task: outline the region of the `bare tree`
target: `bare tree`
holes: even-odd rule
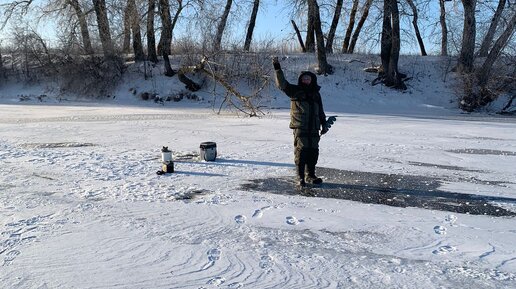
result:
[[[156,63],[158,62],[156,51],[155,34],[154,35],[155,30],[154,21],[155,16],[156,0],[148,0],[147,21],[147,52],[149,61]]]
[[[417,40],[420,47],[422,57],[427,55],[422,37],[421,36],[418,25],[418,11],[416,6],[413,1],[414,0],[406,0],[409,5],[411,8],[413,13],[413,17],[412,24],[413,24]]]
[[[0,26],[0,30],[2,30],[9,21],[13,15],[24,15],[28,12],[33,0],[27,0],[23,1],[13,1],[9,3],[1,4],[0,3],[0,7],[6,7],[1,10],[3,10],[4,18]]]
[[[165,55],[170,55],[171,51],[172,33],[172,23],[171,18],[169,0],[159,0],[160,17],[162,25],[162,27],[159,44],[158,45],[158,54],[162,55],[167,54]]]
[[[135,0],[128,0],[125,8],[124,13],[123,52],[128,54],[130,51],[130,43],[132,38],[132,46],[136,61],[144,61],[145,57],[143,50],[143,46],[141,38],[140,23],[140,17],[137,9]]]
[[[514,30],[516,25],[516,11],[514,11],[512,17],[509,21],[507,26],[504,31],[501,35],[496,41],[493,46],[481,68],[478,70],[477,75],[478,83],[481,88],[485,88],[488,82],[491,72],[493,65],[506,45],[513,35]]]
[[[179,16],[184,8],[182,0],[177,0],[178,6],[175,14],[173,19],[171,19],[170,8],[168,0],[159,0],[160,8],[160,16],[162,23],[162,30],[160,40],[158,46],[158,53],[163,56],[164,61],[165,71],[165,75],[170,77],[174,76],[177,72],[172,69],[170,63],[168,56],[171,54],[171,48],[172,36],[173,30],[177,22]],[[180,80],[186,78],[184,75],[180,74],[179,77]]]
[[[140,18],[136,4],[135,0],[128,0],[128,5],[130,13],[131,25],[133,45],[133,49],[135,56],[135,61],[141,61],[145,60],[145,55],[143,51],[140,23]]]
[[[315,52],[315,29],[314,24],[315,20],[313,18],[314,16],[313,5],[308,4],[307,25],[307,32],[305,40],[305,44],[306,52]],[[308,0],[309,4],[311,0]]]
[[[91,40],[88,28],[88,24],[86,18],[86,14],[83,12],[78,0],[68,0],[69,5],[73,8],[78,19],[83,43],[84,50],[86,54],[90,55],[93,54],[93,50],[91,42]]]
[[[182,12],[185,6],[184,4],[183,6],[183,0],[176,0],[178,5],[177,7],[176,14],[175,12],[173,19],[172,17],[171,32],[173,34],[174,29],[178,20],[180,15]]]
[[[516,24],[516,12],[513,11],[512,16],[504,31],[494,44],[481,68],[476,72],[476,79],[477,83],[471,83],[466,85],[464,94],[460,102],[460,108],[466,111],[471,112],[486,105],[496,99],[497,93],[492,91],[488,86],[491,79],[496,75],[492,73],[493,67],[500,54],[513,35]],[[514,93],[512,93],[513,95],[503,110],[507,109],[515,98]],[[514,78],[514,70],[511,77]],[[469,79],[473,82],[474,82],[474,79]]]
[[[448,54],[448,29],[447,27],[446,18],[445,1],[448,1],[446,0],[439,0],[440,6],[440,21],[442,37],[441,40],[441,56],[447,56]]]
[[[372,6],[373,0],[367,0],[363,9],[363,12],[361,17],[353,34],[350,45],[346,53],[353,53],[359,36],[363,26],[368,17],[370,8]]]
[[[106,57],[112,56],[114,54],[114,50],[113,43],[111,37],[106,7],[105,0],[93,0],[93,3],[97,18],[97,22],[104,55]]]
[[[475,46],[476,24],[475,12],[476,4],[476,0],[461,0],[463,4],[464,8],[464,27],[463,32],[461,49],[457,65],[454,71],[460,72],[464,72],[468,73],[473,71],[474,67],[474,52]]]
[[[244,49],[245,51],[249,51],[255,25],[259,7],[260,1],[261,0],[254,0],[251,16],[248,27],[245,41],[244,45]]]
[[[5,74],[3,65],[2,50],[1,41],[0,44],[0,78],[5,78]],[[0,84],[1,86],[1,82]]]
[[[130,1],[128,1],[128,2],[124,9],[123,20],[123,42],[122,49],[123,53],[130,53],[131,39],[131,12]]]
[[[353,0],[353,5],[350,14],[350,18],[346,32],[343,44],[342,53],[350,53],[349,50],[349,45],[355,22],[356,14],[356,13],[358,9],[359,0]]]
[[[398,70],[398,63],[400,47],[400,37],[399,14],[398,4],[396,0],[384,0],[384,10],[381,43],[381,50],[382,68],[379,77],[383,78],[383,83],[387,86],[399,89],[407,89]]]
[[[227,22],[228,17],[231,9],[232,4],[232,0],[227,0],[225,8],[221,18],[220,22],[218,23],[217,30],[214,41],[213,47],[215,51],[220,51],[222,47],[221,46],[222,38]]]
[[[494,38],[495,32],[502,15],[502,13],[505,7],[506,1],[507,0],[499,0],[499,2],[496,10],[494,14],[487,33],[484,38],[481,45],[478,55],[481,57],[485,57],[488,55],[489,49]]]
[[[318,65],[317,72],[319,74],[324,74],[324,75],[333,73],[333,68],[327,61],[326,53],[326,49],[324,43],[324,36],[322,30],[322,26],[320,16],[319,6],[316,0],[308,0],[308,5],[312,7],[309,9],[313,14],[311,18],[313,19],[314,23],[313,23],[316,36]]]
[[[337,0],[337,2],[335,8],[334,14],[327,37],[326,50],[329,53],[333,53],[333,45],[334,39],[338,24],[341,14],[343,4],[343,0]]]
[[[300,32],[297,25],[296,24],[294,20],[291,20],[291,22],[295,31],[299,42],[302,49],[302,52],[304,53],[306,52],[306,48]]]

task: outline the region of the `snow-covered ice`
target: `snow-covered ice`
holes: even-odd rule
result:
[[[457,288],[516,288],[516,233],[514,217],[495,217],[413,207],[400,207],[338,199],[276,194],[242,188],[250,180],[293,176],[292,134],[288,127],[288,102],[278,91],[271,89],[277,108],[260,118],[237,117],[232,114],[215,115],[207,103],[173,103],[160,106],[136,100],[132,95],[123,97],[123,87],[115,100],[91,102],[20,103],[7,93],[13,87],[0,90],[0,233],[0,287],[5,288]],[[485,201],[515,213],[516,165],[516,120],[512,118],[488,114],[461,114],[450,101],[453,87],[430,76],[440,68],[439,60],[426,58],[412,68],[421,70],[405,94],[363,82],[369,77],[358,68],[361,63],[353,62],[337,69],[336,75],[320,78],[327,115],[339,115],[338,120],[321,140],[320,166],[346,172],[347,186],[358,188],[359,176],[347,172],[367,172],[390,177],[377,182],[402,183],[405,176],[426,176],[445,180],[437,189],[455,193],[489,196],[498,201]],[[161,166],[160,149],[167,145],[176,159],[174,174],[156,175]],[[197,159],[200,142],[216,141],[218,154],[215,163]],[[306,67],[306,61],[293,57],[284,61],[288,80],[296,79],[295,72]],[[430,190],[439,184],[429,182],[425,185]],[[179,88],[180,84],[168,79],[169,85]],[[140,79],[140,88],[147,84]]]

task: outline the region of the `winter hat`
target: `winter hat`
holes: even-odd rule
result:
[[[302,80],[303,76],[307,75],[311,77],[312,80],[309,86],[309,88],[314,89],[318,91],[320,88],[320,87],[317,83],[317,76],[313,73],[309,71],[302,71],[298,79],[298,85],[300,86],[304,86],[302,82]]]

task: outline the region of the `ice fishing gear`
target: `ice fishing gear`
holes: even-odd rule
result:
[[[173,173],[174,171],[174,164],[172,158],[172,153],[168,148],[168,147],[163,146],[161,150],[162,164],[162,169],[156,172],[158,175],[162,175],[168,173]]]
[[[170,162],[163,163],[162,168],[162,172],[165,173],[173,173],[174,171],[174,164],[171,160]]]
[[[168,147],[163,146],[161,150],[162,158],[162,162],[171,162],[172,160],[172,153],[168,148]]]
[[[204,142],[200,144],[200,156],[202,160],[209,161],[215,161],[217,154],[217,150],[216,143],[214,142]]]

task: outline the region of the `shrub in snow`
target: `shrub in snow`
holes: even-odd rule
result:
[[[109,94],[117,85],[122,80],[122,76],[126,68],[123,59],[117,55],[109,58],[93,57],[80,58],[68,57],[64,62],[58,74],[59,84],[61,93],[72,93],[84,96],[98,97]]]

